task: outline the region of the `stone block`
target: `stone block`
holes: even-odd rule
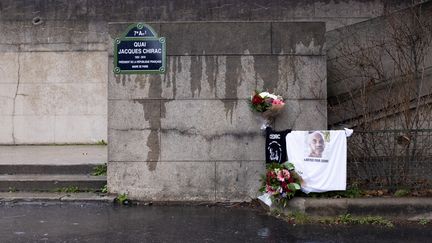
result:
[[[258,114],[254,114],[250,109],[248,102],[244,100],[172,100],[174,101],[165,102],[162,108],[163,112],[161,122],[161,126],[163,130],[192,135],[199,134],[205,136],[221,135],[238,133],[249,134],[256,133],[260,125],[260,120]]]
[[[288,129],[299,130],[323,130],[327,129],[327,100],[287,100],[286,103],[285,108],[278,116],[275,121],[275,129],[280,130]]]
[[[21,115],[80,115],[85,114],[102,115],[106,115],[107,111],[106,90],[106,83],[92,83],[76,84],[66,83],[54,84],[44,83],[45,84],[38,83],[36,84],[20,84],[15,106],[16,114]],[[81,98],[77,99],[77,94],[79,94]]]
[[[216,83],[220,80],[219,82],[224,82],[226,75],[232,75],[233,80],[241,77],[234,77],[232,73],[239,68],[240,60],[236,66],[227,67],[226,57],[208,56],[173,56],[167,58],[167,70],[165,74],[159,75],[150,74],[136,75],[117,75],[112,72],[112,58],[110,58],[109,85],[109,99],[144,99],[148,98],[153,99],[214,99],[216,96]],[[234,80],[231,86],[236,84],[238,80]],[[246,75],[247,70],[243,70],[243,75]],[[251,87],[247,87],[252,89],[255,87],[253,83]],[[227,72],[225,68],[229,68]],[[253,80],[252,76],[249,80]],[[245,81],[243,85],[247,85]]]
[[[15,93],[17,88],[17,84],[4,83],[0,83],[0,115],[12,115],[14,112],[14,103]]]
[[[316,57],[312,56],[303,56],[301,57],[295,57],[294,63],[295,67],[295,78],[297,82],[295,84],[289,83],[288,88],[292,96],[289,98],[298,99],[327,99],[327,73],[326,56],[320,56]]]
[[[0,38],[0,43],[5,44],[39,44],[62,43],[106,43],[107,39],[107,26],[105,21],[73,20],[75,21],[65,20],[42,20],[41,24],[34,25],[31,21],[24,21],[21,19],[13,21],[0,21],[0,28],[3,34]]]
[[[18,53],[10,52],[0,52],[0,83],[3,84],[3,83],[16,84],[18,81],[19,66],[18,57]]]
[[[50,43],[34,44],[30,43],[28,44],[20,44],[19,47],[20,51],[25,52],[94,52],[107,52],[108,47],[106,43]],[[2,50],[0,45],[0,51]]]
[[[212,148],[211,140],[207,137],[200,135],[198,131],[190,131],[168,130],[161,130],[161,161],[211,161],[210,153]]]
[[[257,128],[257,132],[254,134],[244,134],[240,133],[228,134],[221,136],[215,136],[215,138],[211,140],[210,158],[213,160],[230,161],[238,161],[245,160],[243,161],[254,160],[265,160],[264,152],[265,144],[265,139],[263,135],[259,133]]]
[[[33,116],[27,115],[25,116],[14,116],[14,124],[13,128],[15,140],[15,144],[53,144],[55,141],[55,128],[54,130],[56,116]]]
[[[130,198],[147,201],[215,201],[215,163],[202,161],[198,162],[110,162],[108,164],[108,187],[112,193],[127,193]]]
[[[264,161],[256,161],[224,162],[216,162],[216,201],[249,201],[255,198],[260,194],[258,191],[261,185],[260,178],[261,180],[261,175],[265,174],[265,162]]]
[[[95,115],[67,116],[63,116],[59,115],[55,117],[55,135],[54,142],[57,144],[64,144],[73,143],[71,144],[82,143],[87,144],[96,143],[102,140],[107,141],[107,120],[106,115]]]
[[[202,160],[209,161],[255,160],[264,159],[264,137],[258,133],[234,133],[207,135],[201,135],[199,131],[192,131],[162,130],[161,139],[161,161],[198,161]]]
[[[73,2],[63,1],[48,2],[44,1],[38,2],[30,2],[23,0],[5,0],[3,2],[4,6],[7,6],[10,11],[4,11],[4,15],[2,12],[2,18],[7,20],[11,19],[13,20],[19,18],[19,19],[28,20],[30,25],[32,18],[38,16],[44,19],[66,19],[75,20],[87,17],[88,12],[87,1],[83,0],[78,0]]]
[[[161,24],[161,28],[160,35],[166,37],[167,41],[167,55],[211,55],[216,54],[220,55],[231,54],[270,54],[271,43],[270,38],[270,23],[265,23],[251,22],[247,23],[243,22],[225,22],[221,23],[213,22],[205,23],[165,23]]]
[[[336,17],[331,17],[333,18],[323,18],[323,20],[325,20],[326,27],[326,31],[328,32],[341,28],[365,21],[366,21],[370,19],[369,17],[359,18],[354,18],[344,17],[340,18]],[[328,41],[326,37],[326,46],[328,46]]]
[[[160,161],[160,136],[158,130],[122,130],[108,129],[108,155],[109,161]]]
[[[167,60],[167,71],[162,80],[162,96],[168,98],[183,99],[196,98],[203,99],[215,98],[216,94],[216,79],[223,74],[219,68],[219,63],[224,57],[212,56],[170,56]]]
[[[325,53],[324,49],[325,41],[324,35],[326,30],[325,22],[287,22],[283,23],[279,22],[280,23],[272,23],[272,54],[284,54],[307,55],[324,55]]]
[[[156,2],[148,1],[134,1],[106,2],[106,0],[102,0],[57,1],[52,2],[48,1],[34,2],[30,2],[22,0],[3,0],[3,5],[8,7],[8,11],[3,12],[0,19],[5,20],[14,20],[18,18],[30,22],[34,16],[38,16],[45,20],[78,20],[95,19],[100,20],[104,19],[114,22],[142,20],[144,15],[146,21],[218,21],[226,21],[241,20],[245,21],[258,20],[265,20],[265,21],[298,17],[314,17],[314,0],[298,0],[270,1],[250,0],[245,2],[239,1],[225,1],[221,2],[215,1],[161,0]]]
[[[161,120],[161,151],[162,161],[181,160],[254,160],[263,158],[262,149],[264,145],[263,137],[259,130],[262,121],[260,115],[252,112],[249,107],[247,101],[243,100],[236,101],[204,100],[197,101],[191,100],[175,100],[165,103],[164,111],[165,111]]]
[[[59,91],[59,87],[57,85],[43,84],[19,84],[18,89],[17,96],[15,102],[15,115],[55,115],[57,102],[56,101],[56,91]],[[76,94],[73,95],[76,97]]]
[[[144,129],[156,129],[160,128],[161,106],[161,101],[153,100],[109,100],[108,103],[108,112],[109,128],[116,129],[133,129],[137,130]]]
[[[65,84],[57,85],[53,86],[55,94],[56,106],[55,111],[57,115],[80,115],[84,114],[89,115],[102,115],[106,116],[107,112],[107,87],[106,83],[87,83],[83,84]],[[80,93],[80,97],[78,100],[75,96]]]
[[[363,49],[378,46],[386,42],[386,39],[391,38],[390,32],[393,27],[389,26],[383,18],[375,18],[353,25],[349,25],[326,33],[326,45],[328,60],[331,60],[337,57],[352,54],[350,53],[355,53]]]
[[[266,58],[264,57],[256,58],[255,61],[256,66],[261,66],[263,67],[261,71],[257,73],[257,88],[260,90],[264,90],[275,93],[282,96],[285,99],[322,99],[326,98],[326,58],[323,56],[272,56]]]
[[[0,115],[0,124],[2,124],[0,127],[0,144],[12,144],[14,143],[13,134],[13,116],[6,116]]]
[[[25,52],[20,54],[20,83],[107,83],[107,62],[107,57],[106,52]]]
[[[257,79],[267,78],[272,69],[276,72],[275,66],[275,62],[268,63],[268,73],[262,70],[266,70],[264,66],[256,67],[255,65],[256,59],[261,59],[260,57],[250,56],[228,56],[226,57],[220,57],[218,62],[220,75],[217,75],[216,84],[217,89],[216,92],[216,96],[221,99],[244,99],[249,98],[252,92],[256,87]],[[258,74],[256,68],[263,72]],[[263,57],[268,60],[273,58],[270,57]]]
[[[350,0],[346,1],[314,1],[314,17],[350,17],[352,18],[357,17],[370,17],[370,18],[379,16],[384,13],[384,5],[383,1],[363,1]]]

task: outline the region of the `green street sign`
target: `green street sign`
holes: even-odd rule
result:
[[[166,67],[166,43],[164,37],[158,37],[157,33],[148,25],[141,23],[130,25],[121,37],[114,40],[114,73],[119,74],[158,74],[165,73]]]

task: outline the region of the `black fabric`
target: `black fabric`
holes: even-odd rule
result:
[[[291,132],[291,129],[289,129],[281,131],[276,131],[269,127],[267,127],[266,130],[266,141],[265,145],[266,157],[266,163],[283,163],[287,161],[286,135]]]

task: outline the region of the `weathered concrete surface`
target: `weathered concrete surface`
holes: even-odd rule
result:
[[[0,75],[0,120],[3,125],[0,129],[0,144],[93,143],[106,137],[106,79],[107,67],[103,58],[112,54],[112,38],[123,31],[129,22],[145,22],[151,24],[159,34],[166,37],[168,42],[177,45],[167,45],[169,55],[180,55],[169,58],[167,75],[161,77],[163,84],[152,98],[216,98],[245,98],[255,86],[277,91],[284,95],[297,95],[308,100],[310,94],[302,94],[306,89],[293,83],[295,89],[301,88],[302,92],[298,93],[282,91],[292,89],[279,82],[284,79],[294,80],[298,70],[278,71],[284,65],[295,65],[296,60],[275,61],[276,57],[261,57],[255,55],[324,55],[324,31],[359,22],[405,7],[407,1],[359,0],[329,1],[316,0],[300,1],[255,1],[240,2],[232,0],[198,2],[183,0],[173,2],[166,0],[155,2],[150,1],[108,2],[100,0],[60,1],[3,0],[0,5],[0,28],[3,34],[0,38]],[[118,92],[129,92],[137,98],[145,98],[140,91],[129,86],[119,86]],[[228,66],[225,70],[216,70],[216,66]],[[147,81],[137,80],[138,85],[146,85]],[[110,21],[124,23],[109,26]],[[241,72],[242,78],[238,80],[233,78]],[[227,86],[220,80],[228,80]],[[300,26],[290,22],[300,22]],[[192,67],[193,72],[185,71]],[[23,128],[30,132],[21,132]],[[55,132],[48,128],[55,127]],[[192,57],[188,55],[204,55]]]
[[[2,90],[0,101],[1,112],[0,116],[5,125],[0,128],[2,134],[0,144],[41,144],[64,143],[94,143],[101,140],[106,140],[106,117],[107,103],[106,99],[107,79],[107,57],[105,52],[6,52],[0,54],[5,63],[1,70],[4,74],[0,82],[0,90]]]
[[[249,22],[225,22],[195,23],[162,23],[154,25],[160,29],[160,36],[167,37],[167,43],[177,43],[167,50],[167,73],[160,75],[116,75],[110,72],[108,80],[108,113],[109,161],[108,186],[114,193],[128,193],[130,197],[142,200],[176,201],[180,200],[195,201],[199,200],[220,201],[229,200],[238,201],[255,199],[260,184],[259,179],[264,170],[264,138],[259,128],[262,122],[261,117],[251,112],[247,101],[254,89],[270,90],[286,98],[286,109],[276,120],[275,127],[279,129],[324,129],[326,125],[326,59],[324,55],[324,23],[306,22],[291,23]],[[109,28],[111,39],[119,35],[126,23],[112,23]],[[285,32],[304,31],[291,39]]]
[[[246,53],[255,54],[261,54],[270,53],[271,49],[271,32],[270,23],[235,22],[231,23],[227,22],[221,23],[203,23],[177,24],[162,24],[159,35],[167,38],[167,42],[178,43],[175,45],[167,45],[167,52],[170,55],[183,55],[188,54],[192,55],[215,54],[242,54]]]
[[[286,99],[323,99],[327,98],[326,87],[326,58],[322,56],[256,55],[230,56],[219,55],[215,56],[169,56],[167,61],[168,67],[167,73],[163,75],[142,76],[132,75],[109,75],[109,99],[194,99],[198,100],[205,99],[249,99],[252,90],[258,89],[269,90],[279,94]]]
[[[279,1],[264,1],[255,0],[243,2],[232,0],[225,0],[221,1],[213,0],[204,2],[183,0],[175,1],[163,0],[155,2],[151,1],[134,1],[122,2],[98,0],[84,0],[77,2],[60,1],[54,2],[46,1],[4,0],[1,6],[0,21],[13,21],[20,20],[31,26],[34,19],[40,18],[42,24],[37,24],[42,27],[44,22],[71,20],[77,22],[85,20],[118,22],[125,21],[159,21],[163,22],[180,21],[295,21],[316,21],[327,22],[327,30],[361,21],[387,13],[407,6],[411,1],[398,0],[394,1],[374,0],[365,1],[361,0],[346,0],[338,1],[316,0],[299,1],[295,0]]]
[[[403,127],[404,122],[407,118],[402,115],[395,115],[402,111],[391,108],[408,106],[402,100],[415,100],[417,95],[427,100],[432,91],[432,48],[429,43],[432,33],[432,18],[432,2],[426,1],[414,7],[353,25],[327,32],[326,35],[328,51],[328,95],[330,108],[329,125],[334,126],[341,124],[356,126],[362,123],[362,117],[368,116],[369,122],[373,122],[377,129],[391,128],[396,129]],[[417,81],[408,74],[418,72]],[[430,129],[429,124],[424,124],[417,128]],[[367,107],[367,115],[362,112],[361,106]],[[412,36],[417,36],[418,40],[412,41]],[[403,122],[389,122],[397,119]],[[409,65],[403,65],[399,63],[409,63]],[[418,106],[413,103],[411,107]]]
[[[225,162],[216,162],[216,178],[215,197],[215,201],[249,201],[259,196],[259,192],[257,190],[261,184],[260,180],[264,170],[265,170],[265,164],[261,161],[247,161]]]
[[[26,165],[67,165],[90,164],[102,164],[107,162],[107,147],[99,145],[88,146],[90,145],[82,146],[73,145],[75,146],[0,146],[0,164],[5,165],[17,164]]]
[[[206,161],[192,162],[146,162],[129,162],[123,161],[121,162],[110,162],[108,168],[108,187],[111,193],[127,193],[130,198],[146,201],[214,201],[215,195],[215,163]]]
[[[324,50],[325,38],[324,40],[325,22],[315,22],[305,23],[299,24],[295,22],[287,22],[283,23],[272,23],[272,53],[279,54],[287,54],[310,55],[315,55],[324,54]]]
[[[78,193],[72,193],[50,192],[0,192],[0,202],[6,204],[18,203],[33,202],[42,202],[46,203],[51,202],[74,202],[81,203],[85,202],[102,203],[112,203],[115,197],[114,195],[110,195],[99,193],[82,192]]]
[[[289,201],[289,205],[286,209],[287,212],[299,211],[312,216],[335,216],[347,214],[356,215],[376,215],[406,219],[409,217],[413,217],[417,215],[430,212],[432,208],[432,202],[431,198],[355,198],[351,199],[347,198],[334,199],[314,198],[295,198]]]
[[[108,169],[108,187],[112,193],[127,193],[129,197],[144,201],[249,201],[258,195],[257,187],[261,184],[259,180],[263,170],[265,169],[265,164],[260,161],[216,161],[212,162],[206,161],[168,161],[159,163],[149,162],[110,162]],[[154,184],[155,181],[159,183]]]

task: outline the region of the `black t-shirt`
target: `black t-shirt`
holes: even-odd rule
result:
[[[268,127],[266,129],[266,142],[265,146],[266,156],[266,163],[283,163],[287,161],[286,136],[287,134],[291,132],[291,129],[289,129],[281,131],[274,131],[272,128]]]

